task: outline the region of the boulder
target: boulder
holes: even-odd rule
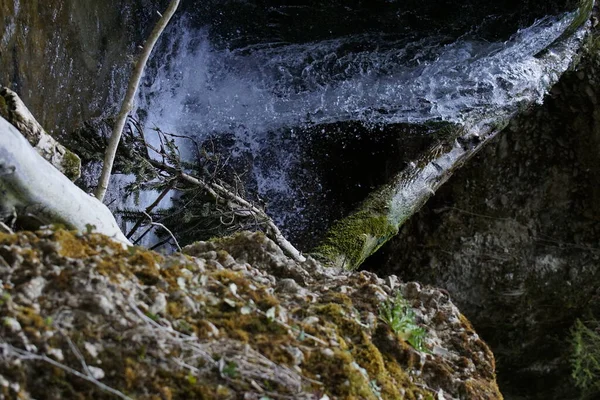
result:
[[[384,280],[369,272],[347,274],[310,259],[300,264],[285,256],[279,247],[260,233],[245,233],[209,242],[199,242],[184,249],[185,254],[165,256],[136,247],[125,248],[105,236],[47,229],[34,233],[0,234],[0,313],[0,397],[30,399],[90,398],[185,399],[253,399],[282,398],[309,399],[502,399],[495,381],[494,356],[445,292],[415,283],[402,283],[392,276]],[[389,306],[395,323],[383,322],[381,304]],[[410,336],[422,331],[421,343],[413,347]]]

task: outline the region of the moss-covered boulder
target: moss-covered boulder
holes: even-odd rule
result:
[[[339,273],[310,259],[301,265],[283,255],[282,251],[263,235],[246,233],[212,242],[200,242],[186,248],[187,255],[164,256],[138,248],[126,248],[98,234],[75,234],[64,230],[0,235],[0,316],[0,395],[4,398],[92,398],[183,399],[263,399],[272,398],[317,399],[502,399],[495,382],[494,359],[490,351],[444,292],[414,283],[401,283],[393,276],[384,281],[371,273]],[[388,305],[394,322],[379,318],[382,303]],[[418,329],[422,338],[417,350],[409,339]]]

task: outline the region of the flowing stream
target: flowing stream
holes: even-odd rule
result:
[[[553,57],[537,57],[564,33],[574,19],[576,12],[541,18],[530,26],[517,31],[508,40],[490,41],[480,38],[476,28],[457,39],[441,34],[427,36],[412,34],[399,35],[364,33],[308,43],[269,42],[234,48],[214,44],[209,33],[211,27],[195,28],[183,17],[174,24],[153,61],[154,67],[146,77],[138,102],[146,127],[158,127],[164,131],[195,137],[199,141],[226,136],[229,143],[227,150],[233,159],[243,158],[253,164],[247,177],[248,185],[269,203],[268,211],[286,232],[301,229],[305,206],[291,171],[300,168],[305,130],[325,134],[330,124],[357,123],[366,128],[360,134],[376,135],[387,126],[403,123],[420,124],[437,121],[471,125],[482,119],[511,112],[522,104],[541,102],[548,88],[568,66],[576,48]]]

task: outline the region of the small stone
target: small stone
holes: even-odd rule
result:
[[[231,307],[234,308],[236,308],[237,304],[233,300],[229,299],[223,299],[223,301]]]
[[[90,373],[94,379],[99,380],[103,379],[105,376],[105,375],[104,371],[100,368],[92,366],[88,366],[88,369]]]
[[[289,353],[293,360],[293,364],[291,365],[297,366],[301,365],[303,363],[304,359],[304,355],[302,351],[296,347],[290,346],[285,348],[288,353]]]
[[[276,307],[271,307],[271,308],[267,310],[266,315],[269,320],[274,320],[276,316]]]
[[[55,348],[51,348],[46,351],[47,355],[51,356],[57,360],[58,361],[62,361],[64,360],[64,356],[62,350],[60,349]]]
[[[155,299],[154,304],[150,307],[150,311],[152,314],[159,315],[165,315],[165,313],[167,306],[167,301],[166,296],[165,294],[161,292],[162,293],[158,293]]]
[[[33,279],[29,282],[23,286],[22,292],[27,298],[33,301],[37,299],[42,293],[45,287],[47,282],[44,278],[40,276]]]
[[[237,285],[235,283],[231,283],[229,286],[229,289],[231,293],[235,296],[237,295]]]
[[[319,318],[315,316],[311,316],[306,318],[302,321],[303,324],[310,325],[314,325],[318,323],[319,322]]]
[[[329,348],[324,348],[326,349],[322,349],[322,354],[326,356],[327,357],[333,357],[335,354],[333,350]]]
[[[88,354],[94,358],[97,358],[98,356],[98,348],[94,345],[88,342],[84,342],[84,347]]]
[[[108,315],[112,313],[114,310],[114,304],[111,303],[105,296],[101,295],[95,295],[94,299],[97,305],[104,315]]]
[[[252,308],[248,306],[243,306],[240,310],[240,314],[243,315],[248,315],[252,312]]]
[[[177,279],[177,283],[179,288],[184,289],[186,288],[186,279],[183,277],[178,277]]]
[[[23,329],[22,328],[20,324],[16,319],[9,317],[5,317],[3,320],[3,325],[8,328],[11,332],[15,333],[19,332]]]
[[[297,293],[300,289],[300,287],[296,281],[292,279],[286,278],[287,279],[282,279],[277,283],[276,290],[279,292],[294,294]]]

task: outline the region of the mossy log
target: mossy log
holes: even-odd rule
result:
[[[81,161],[79,156],[67,149],[45,131],[33,116],[23,102],[16,93],[5,87],[0,87],[0,116],[4,118],[21,132],[24,136],[40,155],[71,180],[75,180],[79,178],[81,174]]]
[[[358,268],[366,258],[373,254],[385,243],[396,234],[404,222],[418,210],[453,173],[457,169],[480,149],[504,127],[508,118],[491,127],[469,130],[457,125],[447,125],[444,136],[450,138],[445,145],[438,144],[433,146],[416,162],[411,163],[408,167],[395,176],[391,182],[372,193],[356,210],[347,217],[334,223],[320,245],[315,251],[317,255],[328,260],[338,267],[350,270]]]
[[[433,145],[416,160],[390,180],[390,182],[374,192],[353,212],[349,216],[334,223],[313,253],[333,265],[349,270],[357,269],[364,261],[397,233],[402,225],[425,204],[428,199],[449,179],[451,175],[509,123],[511,119],[530,104],[520,103],[518,109],[500,109],[493,113],[484,114],[464,125],[453,125],[449,124],[440,131],[442,140]],[[558,80],[567,67],[555,60],[570,60],[571,64],[576,64],[578,56],[573,49],[582,45],[591,25],[589,21],[594,1],[582,0],[571,24],[560,38],[551,44],[547,49],[536,56],[543,68],[546,88],[550,89]]]
[[[15,213],[19,216],[31,216],[42,223],[59,223],[82,232],[91,228],[124,243],[129,244],[108,208],[95,198],[85,193],[40,155],[34,149],[21,133],[0,116],[0,214],[10,215]]]

